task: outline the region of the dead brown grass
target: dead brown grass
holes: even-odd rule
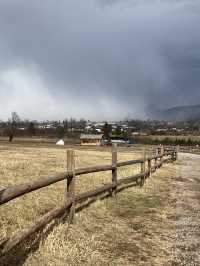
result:
[[[14,265],[131,265],[148,265],[161,265],[159,264],[152,264],[156,253],[165,251],[160,249],[155,232],[162,228],[165,215],[164,206],[166,203],[165,199],[168,187],[163,178],[166,174],[165,170],[159,170],[158,174],[151,178],[143,188],[130,188],[118,194],[117,198],[98,201],[86,209],[76,214],[76,223],[69,228],[67,223],[61,223],[51,228],[50,233],[46,234],[46,237],[41,237],[36,246],[32,247],[32,243],[24,244],[9,257],[3,260],[4,265],[10,265],[14,262]],[[18,184],[30,180],[36,179],[41,176],[63,171],[66,169],[66,150],[62,148],[49,147],[32,147],[16,145],[0,145],[0,187],[5,187],[9,185]],[[36,219],[48,210],[64,201],[65,201],[66,185],[65,181],[31,193],[2,206],[0,210],[0,231],[1,237],[5,237],[22,228],[28,223],[32,223]],[[76,167],[82,167],[88,165],[107,164],[111,162],[111,154],[108,149],[99,151],[91,150],[83,150],[81,149],[76,151]],[[111,173],[97,173],[78,178],[76,190],[78,193],[91,189],[111,181]],[[132,159],[141,157],[141,149],[139,153],[121,149],[119,156],[119,161]],[[119,173],[120,176],[126,176],[138,172],[139,168],[134,166],[121,169]],[[44,230],[48,231],[50,226]],[[45,235],[44,231],[41,235]]]
[[[183,140],[188,141],[189,139],[193,141],[200,141],[200,136],[198,135],[191,135],[193,134],[189,135],[189,134],[187,135],[151,135],[141,137],[144,138],[145,140],[145,138],[153,140],[163,140],[167,138],[171,139],[172,141],[179,140]]]
[[[165,213],[164,209],[165,205],[165,196],[161,192],[165,188],[159,189],[163,184],[159,179],[155,181],[152,177],[143,188],[130,188],[117,195],[117,199],[108,199],[103,201],[99,201],[89,207],[76,215],[76,224],[71,226],[68,231],[68,224],[61,224],[55,228],[48,236],[43,243],[41,242],[38,250],[30,255],[26,261],[25,265],[118,265],[160,265],[161,259],[156,262],[155,257],[165,257],[165,251],[161,249],[157,233],[162,231],[162,227],[164,227]],[[158,175],[153,178],[159,178]]]
[[[6,146],[0,146],[0,177],[0,188],[23,183],[31,180],[35,180],[39,177],[66,171],[66,150],[62,148],[27,147],[11,145]],[[1,236],[5,237],[17,229],[19,229],[25,224],[34,220],[46,211],[66,200],[65,199],[66,189],[66,181],[63,181],[51,186],[31,193],[17,199],[12,202],[5,205],[1,208]],[[83,167],[89,165],[110,164],[111,160],[111,153],[107,151],[101,151],[101,152],[86,150],[76,150],[76,167]],[[111,181],[111,175],[109,171],[104,173],[90,174],[80,177],[77,181],[76,192],[79,193],[95,188]],[[125,160],[135,158],[135,153],[119,153],[119,160]],[[137,172],[137,167],[129,167],[128,170],[123,167],[120,171],[121,176],[125,175],[131,172]]]

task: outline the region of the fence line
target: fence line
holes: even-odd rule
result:
[[[148,157],[144,150],[143,158],[138,160],[133,160],[121,162],[117,162],[117,151],[116,147],[113,147],[112,152],[112,161],[111,165],[104,165],[75,169],[75,155],[74,150],[67,150],[67,171],[58,175],[41,178],[36,181],[30,182],[20,185],[10,187],[0,190],[0,205],[4,204],[14,199],[23,195],[50,185],[66,179],[67,183],[67,195],[66,203],[51,210],[37,220],[33,225],[29,225],[19,232],[12,236],[5,239],[0,239],[0,255],[4,255],[25,239],[42,228],[54,219],[59,217],[65,214],[69,214],[69,223],[73,223],[75,211],[75,205],[91,198],[107,192],[109,196],[116,196],[117,190],[121,185],[132,183],[134,185],[138,185],[143,186],[146,179],[154,172],[166,162],[176,160],[178,155],[178,150],[176,147],[170,148],[165,148],[162,146],[158,148],[157,147],[155,155]],[[76,178],[81,175],[109,170],[112,171],[112,182],[94,190],[88,191],[78,195],[75,194],[76,186]],[[118,180],[118,167],[133,165],[135,164],[141,164],[141,173],[123,178]],[[154,165],[152,165],[152,161],[154,161]],[[146,167],[146,162],[147,164],[147,170]]]
[[[181,151],[179,152],[188,153],[200,155],[200,146],[198,145],[194,146],[180,146],[179,150]]]

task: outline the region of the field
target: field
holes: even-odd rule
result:
[[[176,139],[178,140],[182,140],[186,141],[190,140],[194,142],[199,142],[200,140],[200,136],[198,135],[191,135],[187,134],[189,135],[154,135],[140,136],[142,137],[138,136],[137,138],[138,140],[142,139],[143,140],[148,139],[153,140],[157,140],[161,141],[167,139],[165,138],[169,138],[172,142],[176,140]]]
[[[191,176],[191,170],[186,162],[190,158],[197,168],[199,157],[190,155],[181,155],[177,163],[166,165],[151,177],[143,188],[131,187],[119,193],[116,198],[109,198],[102,201],[97,201],[81,211],[76,212],[75,223],[69,227],[66,221],[60,221],[49,225],[44,231],[31,238],[28,242],[24,243],[0,261],[0,265],[141,265],[172,265],[171,262],[179,262],[179,248],[174,256],[168,257],[174,247],[171,238],[176,231],[176,214],[181,215],[176,205],[177,192],[173,186],[180,182],[187,185],[188,180],[187,173],[179,171],[185,167]],[[15,184],[20,184],[29,180],[33,180],[39,177],[61,172],[66,169],[66,147],[60,148],[50,145],[39,145],[1,144],[0,149],[0,188]],[[2,206],[0,210],[0,233],[1,237],[7,236],[29,224],[53,207],[65,201],[66,189],[66,182],[64,181],[51,186],[26,195]],[[111,158],[110,148],[86,149],[76,147],[76,167],[111,163]],[[78,178],[76,192],[83,192],[109,182],[112,178],[110,173],[97,173]],[[120,148],[119,161],[142,157],[142,147],[133,148]],[[119,170],[120,177],[139,172],[139,168],[130,166]],[[198,201],[195,193],[191,198],[197,205]],[[194,172],[193,177],[197,179],[198,174]]]
[[[174,139],[182,139],[188,141],[186,140],[190,139],[194,141],[200,141],[200,137],[198,134],[197,136],[191,135],[176,135],[178,136],[174,135],[168,135],[166,136],[160,135],[154,137],[156,137],[159,139],[162,139],[166,137]],[[151,136],[152,137],[153,139],[153,136]]]

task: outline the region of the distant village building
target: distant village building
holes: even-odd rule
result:
[[[90,145],[99,146],[103,144],[103,134],[81,134],[80,138],[81,142],[81,145]]]

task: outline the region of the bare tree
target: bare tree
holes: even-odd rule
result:
[[[105,123],[102,129],[103,134],[105,139],[109,142],[110,142],[110,136],[112,132],[112,126],[106,122]]]
[[[28,133],[31,137],[36,135],[36,130],[34,122],[30,122],[27,128]]]
[[[20,120],[19,116],[18,116],[17,112],[12,112],[11,114],[11,118],[8,123],[8,130],[9,142],[13,142],[12,141],[16,133],[17,127],[19,126]]]

